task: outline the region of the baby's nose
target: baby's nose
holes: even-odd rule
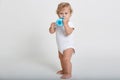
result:
[[[66,15],[63,15],[63,19],[65,16]]]

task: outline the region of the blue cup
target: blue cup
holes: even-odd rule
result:
[[[63,21],[64,18],[60,18],[56,20],[56,24],[59,28],[60,27],[64,26]]]

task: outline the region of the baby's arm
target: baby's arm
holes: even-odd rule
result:
[[[68,19],[64,19],[63,23],[64,21],[64,25],[65,31],[67,36],[71,34],[73,32],[74,28],[71,28],[68,24],[69,19],[68,21]],[[73,27],[73,26],[72,25],[72,27]]]
[[[53,23],[51,23],[49,30],[49,31],[52,35],[56,30],[56,25],[54,21]]]

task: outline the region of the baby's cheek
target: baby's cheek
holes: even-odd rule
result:
[[[64,15],[60,15],[61,19],[63,16]]]
[[[60,15],[58,16],[62,17],[64,16]]]

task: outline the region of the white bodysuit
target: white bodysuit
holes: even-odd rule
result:
[[[75,53],[74,39],[74,29],[73,31],[70,35],[66,35],[64,28],[64,26],[61,27],[57,26],[56,27],[56,40],[58,49],[63,55],[63,51],[69,48],[73,48],[74,50]],[[68,22],[69,27],[75,28],[74,27],[74,25],[70,22]]]

